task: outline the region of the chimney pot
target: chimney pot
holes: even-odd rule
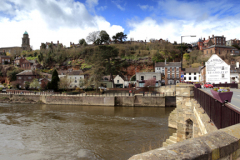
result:
[[[59,44],[59,40],[58,39],[57,44]]]
[[[210,36],[207,38],[210,39]]]
[[[212,38],[214,38],[214,35],[212,35]]]

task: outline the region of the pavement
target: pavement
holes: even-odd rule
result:
[[[230,91],[233,91],[233,96],[232,97],[231,104],[232,104],[240,109],[240,89],[236,89],[230,88]],[[205,88],[203,89],[202,87],[202,90],[206,92],[211,95],[212,95],[210,89],[211,88]]]

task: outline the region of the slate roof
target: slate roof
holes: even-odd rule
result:
[[[188,68],[182,69],[184,73],[199,73],[201,68],[202,67],[198,67],[196,68]]]
[[[157,62],[156,64],[155,62],[155,67],[181,67],[181,62],[166,62],[166,65],[165,62]]]
[[[17,76],[25,75],[29,76],[33,76],[31,75],[36,76],[37,75],[34,71],[30,70],[25,70],[17,74]]]
[[[1,55],[0,56],[2,58],[11,58],[9,56]]]
[[[205,49],[217,47],[218,48],[224,48],[235,49],[237,48],[229,46],[219,45],[213,45]]]
[[[83,75],[83,71],[81,70],[74,70],[70,72],[68,72],[68,75]]]

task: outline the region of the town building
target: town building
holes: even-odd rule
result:
[[[223,36],[225,35],[219,36],[215,36],[213,34],[211,38],[210,35],[206,41],[204,37],[202,40],[202,38],[198,40],[197,45],[199,50],[201,50],[201,51],[213,45],[218,45],[225,46],[226,44],[226,37]]]
[[[224,54],[229,54],[227,53],[232,54],[238,54],[239,52],[235,47],[220,45],[211,45],[213,46],[206,47],[203,51],[204,55],[208,55],[215,54],[219,55]]]
[[[217,54],[213,54],[205,64],[206,66],[206,80],[207,84],[208,82],[217,84],[222,83],[230,83],[230,65],[229,65],[220,58]]]
[[[18,67],[21,67],[22,62],[24,62],[26,60],[25,57],[16,57],[14,61],[14,65]]]
[[[238,45],[240,48],[240,40],[239,40],[235,38],[236,39],[233,39],[226,41],[226,45],[229,46]]]
[[[166,59],[165,62],[159,62],[155,63],[155,72],[157,73],[161,73],[162,75],[162,83],[164,83],[166,85],[171,84],[175,84],[180,82],[181,66],[181,62],[166,62]]]
[[[200,71],[200,82],[201,84],[205,84],[206,82],[206,66],[201,66]]]
[[[8,56],[1,55],[0,58],[0,63],[3,64],[10,64],[11,62],[11,58]]]
[[[32,80],[36,78],[38,78],[36,79],[40,78],[40,75],[34,70],[25,70],[21,72],[16,75],[17,79],[17,84],[19,84],[19,88],[21,89],[25,89],[25,82],[30,82],[30,84]]]
[[[235,83],[239,83],[239,75],[240,73],[239,62],[236,62],[236,64],[230,65],[230,83],[235,82]]]
[[[21,50],[31,50],[30,45],[30,39],[28,33],[25,31],[23,35],[22,42],[22,43],[21,47],[15,46],[17,47],[4,47],[0,48],[0,52],[4,53],[8,53],[6,52],[13,54],[19,54],[23,51]]]
[[[61,42],[60,44],[58,40],[57,43],[53,43],[53,42],[52,40],[50,44],[50,42],[42,43],[41,42],[40,50],[43,49],[49,49],[50,45],[51,44],[53,48],[57,48],[58,47],[63,48],[63,44]]]
[[[67,73],[67,79],[68,79],[70,83],[69,88],[72,89],[76,88],[79,87],[77,88],[83,87],[79,85],[82,83],[83,83],[84,79],[84,74],[82,70],[73,70]]]
[[[136,87],[144,87],[146,81],[154,78],[156,83],[155,84],[156,88],[157,87],[161,86],[161,73],[159,72],[137,72],[136,75]]]
[[[115,87],[118,88],[128,88],[130,83],[134,84],[137,82],[133,81],[131,83],[130,78],[132,77],[124,76],[117,75],[116,77],[115,75],[114,81]]]
[[[201,75],[200,72],[201,67],[196,67],[198,68],[187,68],[183,69],[184,75],[184,82],[199,82],[200,80]]]

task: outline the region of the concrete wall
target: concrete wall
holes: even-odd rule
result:
[[[231,126],[208,134],[197,138],[190,139],[165,147],[160,148],[147,152],[133,156],[128,160],[139,160],[139,159],[143,160],[166,159],[174,159],[194,160],[192,159],[201,160],[215,160],[219,159],[224,160],[240,160],[240,124],[236,124],[238,125]]]

